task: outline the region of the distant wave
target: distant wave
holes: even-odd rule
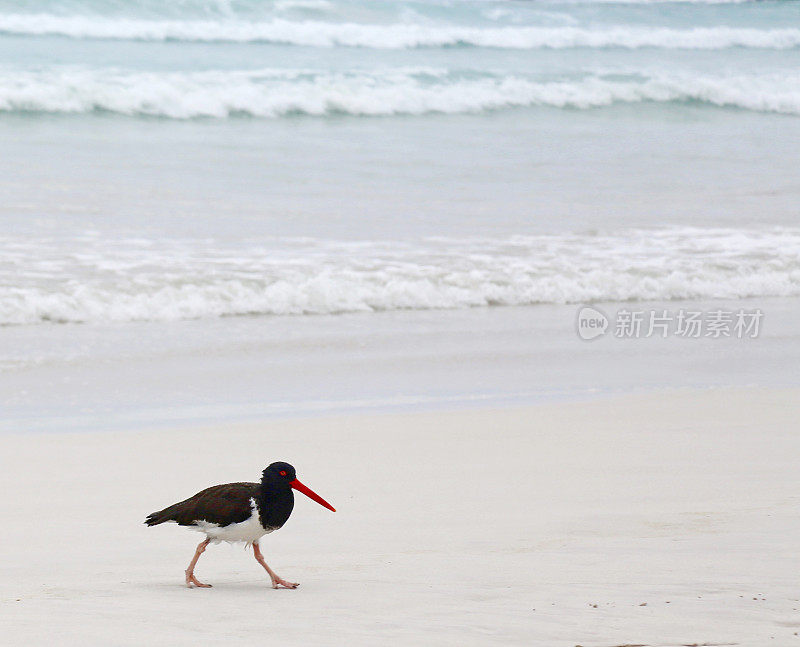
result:
[[[790,49],[800,46],[800,28],[783,28],[765,29],[722,27],[702,27],[686,29],[622,26],[587,28],[566,26],[558,27],[513,26],[491,27],[403,23],[385,24],[367,24],[350,22],[296,21],[277,19],[264,22],[254,22],[236,19],[194,20],[154,20],[92,16],[62,16],[50,14],[0,14],[0,33],[33,36],[53,35],[74,38],[161,41],[170,40],[208,42],[261,42],[318,47],[348,46],[381,49],[468,46],[510,49],[569,48],[653,48],[713,50],[737,47],[773,49]]]
[[[793,2],[796,0],[549,0],[549,2],[555,5],[607,4],[624,5],[664,5],[675,4],[679,5],[684,4],[704,4],[715,5],[738,4],[748,4],[765,3],[776,4]]]
[[[800,229],[751,230],[676,228],[655,230],[629,230],[600,234],[518,236],[505,239],[427,239],[412,243],[383,241],[359,242],[289,239],[237,246],[206,240],[127,240],[88,236],[69,240],[0,238],[0,325],[18,325],[51,322],[153,321],[245,315],[294,315],[422,309],[446,309],[547,303],[800,296]]]
[[[361,116],[418,115],[433,113],[462,114],[521,107],[546,106],[575,109],[584,109],[627,103],[681,103],[686,102],[767,112],[800,114],[800,75],[778,75],[718,77],[671,76],[619,78],[594,75],[577,80],[539,81],[528,78],[431,69],[349,73],[326,73],[309,70],[278,70],[148,73],[95,69],[60,68],[44,71],[0,70],[0,112],[33,113],[86,113],[102,111],[124,115],[184,119],[205,117],[224,118],[236,115],[269,118],[298,114],[320,116],[339,114]]]

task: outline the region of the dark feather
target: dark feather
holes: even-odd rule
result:
[[[243,482],[212,486],[203,490],[190,498],[148,515],[144,523],[151,526],[175,520],[180,526],[192,526],[199,520],[217,524],[222,527],[247,520],[252,514],[251,499],[259,498],[260,486],[256,483]]]

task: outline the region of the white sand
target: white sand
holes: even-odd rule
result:
[[[209,645],[221,640],[237,645],[518,645],[573,646],[721,644],[800,645],[800,487],[798,415],[800,390],[736,390],[660,394],[502,410],[339,417],[168,431],[2,436],[0,575],[0,645]],[[300,478],[339,508],[335,515],[298,494],[295,512],[285,528],[261,540],[266,559],[281,576],[301,582],[300,589],[275,591],[249,551],[226,545],[210,547],[196,573],[215,588],[191,591],[182,586],[183,571],[200,536],[172,525],[148,529],[141,523],[145,515],[213,483],[257,479],[266,463],[281,459],[294,463]]]

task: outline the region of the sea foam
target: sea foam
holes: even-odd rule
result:
[[[669,229],[511,237],[503,239],[426,239],[413,242],[371,241],[358,242],[291,239],[233,246],[210,240],[127,240],[88,236],[65,241],[0,238],[0,325],[52,322],[154,321],[244,315],[295,315],[423,309],[449,309],[553,303],[787,296],[800,296],[800,229],[749,230],[677,228]]]
[[[62,36],[80,39],[109,39],[159,41],[229,42],[258,42],[317,47],[360,47],[378,49],[430,48],[464,46],[508,49],[623,48],[647,48],[716,50],[737,47],[783,50],[800,47],[800,28],[700,27],[683,29],[627,25],[590,27],[568,26],[473,26],[450,24],[399,22],[386,24],[316,21],[295,21],[277,18],[261,22],[222,18],[211,20],[172,20],[93,16],[64,16],[52,14],[1,14],[0,33],[29,36]]]
[[[579,109],[634,103],[685,103],[789,114],[800,114],[800,74],[783,73],[724,76],[660,75],[631,77],[588,75],[576,80],[538,80],[519,76],[427,69],[337,73],[303,70],[204,71],[200,72],[134,72],[110,69],[54,68],[46,71],[0,70],[0,111],[24,113],[89,113],[98,111],[135,116],[152,116],[179,119],[207,117],[224,118],[239,115],[268,118],[299,114],[321,116],[341,114],[359,116],[418,115],[433,113],[462,114],[539,106]]]

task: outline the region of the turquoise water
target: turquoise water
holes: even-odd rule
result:
[[[24,113],[80,113],[105,112],[172,119],[352,115],[367,116],[480,113],[545,106],[581,110],[628,103],[691,104],[798,115],[800,108],[800,7],[796,2],[575,2],[501,1],[410,2],[322,0],[151,2],[42,2],[0,2],[0,111]]]
[[[0,2],[0,126],[5,154],[0,162],[0,243],[0,324],[190,319],[222,316],[306,314],[637,300],[790,297],[800,295],[796,170],[800,147],[800,4],[793,2],[372,1],[322,0],[134,2],[54,1]]]
[[[800,2],[357,1],[331,0],[132,2],[62,1],[0,2],[0,218],[0,325],[32,325],[55,322],[161,321],[229,316],[318,314],[636,300],[789,297],[800,295],[797,169],[800,155]]]
[[[558,2],[554,1],[354,2],[339,0],[277,0],[272,2],[0,0],[0,404],[7,429],[64,428],[390,406],[523,401],[670,386],[785,385],[796,382],[798,297],[800,293],[800,2]],[[763,309],[764,338],[749,340],[580,340],[573,329],[577,303],[600,303],[605,309]]]

